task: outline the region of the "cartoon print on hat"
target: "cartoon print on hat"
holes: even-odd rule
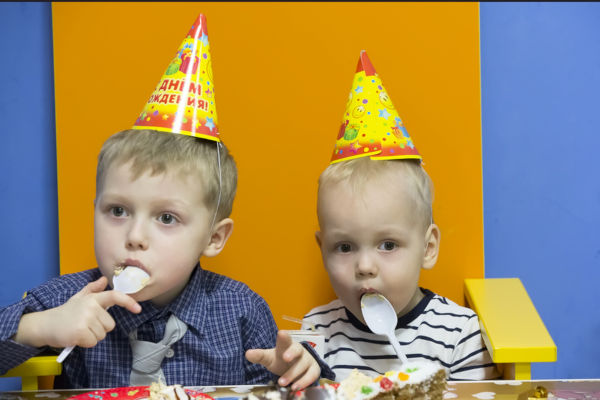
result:
[[[368,156],[375,160],[402,159],[422,159],[412,141],[391,101],[389,96],[364,49],[360,55],[345,113],[339,130],[335,147],[331,159],[331,164],[345,160]]]
[[[186,36],[138,118],[134,124],[133,129],[149,129],[193,136],[220,142],[218,128],[213,79],[206,20],[204,15],[200,14]]]

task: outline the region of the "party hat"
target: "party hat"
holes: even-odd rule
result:
[[[220,141],[217,125],[217,117],[208,36],[205,16],[200,14],[186,36],[134,125],[133,129],[150,129],[198,137],[215,141]]]
[[[364,49],[360,54],[359,60],[345,112],[331,159],[331,164],[345,160],[368,156],[375,160],[406,159],[422,159],[412,141],[391,101],[389,96]]]

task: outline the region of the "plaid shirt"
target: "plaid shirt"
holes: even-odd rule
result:
[[[108,311],[116,322],[116,328],[93,348],[76,347],[63,363],[63,374],[56,382],[56,387],[87,388],[101,388],[129,386],[132,358],[128,336],[133,330],[138,329],[138,339],[155,342],[163,338],[165,326],[170,314],[174,314],[189,326],[183,338],[172,346],[173,354],[163,360],[162,367],[168,384],[181,384],[185,386],[230,385],[267,383],[276,377],[259,364],[252,364],[245,359],[245,350],[255,348],[270,348],[275,347],[277,328],[269,308],[263,299],[244,284],[218,274],[204,270],[198,265],[184,290],[169,306],[159,309],[149,301],[142,302],[142,313],[134,314],[119,306],[113,306]],[[102,276],[98,268],[55,278],[28,293],[24,299],[0,310],[0,375],[44,350],[19,344],[10,339],[16,332],[22,314],[50,309],[62,304],[88,284]]]

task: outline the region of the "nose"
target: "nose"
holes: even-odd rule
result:
[[[139,220],[133,219],[130,228],[127,233],[126,242],[126,248],[131,251],[142,250],[146,250],[148,247],[148,241],[146,229],[143,222]]]
[[[356,264],[356,275],[359,277],[373,277],[377,275],[378,271],[377,263],[372,255],[365,251],[365,252],[360,253],[359,257]]]

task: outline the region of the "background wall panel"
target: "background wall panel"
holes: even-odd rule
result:
[[[94,267],[92,220],[96,155],[106,137],[133,124],[199,11],[207,16],[220,131],[239,166],[239,189],[233,212],[235,231],[222,255],[202,261],[204,267],[245,282],[267,300],[280,327],[299,327],[280,318],[284,314],[300,317],[313,307],[333,298],[314,237],[317,226],[315,207],[318,175],[328,164],[348,96],[360,50],[366,49],[436,184],[435,217],[443,232],[439,265],[423,274],[423,285],[463,303],[462,279],[483,276],[483,213],[482,209],[478,11],[477,3],[440,4],[422,3],[189,3],[53,3],[56,97],[60,248],[62,273]]]
[[[55,142],[51,23],[51,9],[49,3],[0,3],[0,112],[2,146],[0,146],[0,209],[4,216],[0,236],[0,273],[0,306],[11,304],[21,298],[24,292],[59,274],[58,245],[56,160]],[[21,387],[18,378],[0,378],[0,390]]]
[[[558,347],[558,362],[533,365],[533,378],[600,378],[600,347],[598,341],[600,322],[597,291],[600,280],[600,236],[597,231],[600,221],[599,95],[600,91],[600,4],[596,3],[481,3],[482,99],[486,277],[520,277]]]

